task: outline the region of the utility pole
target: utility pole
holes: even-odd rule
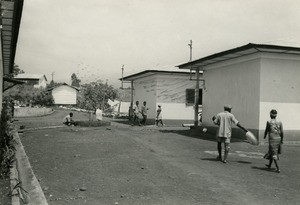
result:
[[[192,60],[192,40],[190,40],[190,44],[188,44],[190,48],[190,63]]]
[[[123,64],[121,69],[122,71],[122,76],[121,87],[123,90],[123,78],[124,70],[124,66]]]
[[[52,77],[52,81],[53,81],[55,72],[53,72],[51,73]]]
[[[198,122],[199,106],[199,68],[197,68],[195,69],[196,77],[196,82],[195,93],[194,110],[194,127],[198,127]],[[190,61],[189,61],[191,64],[192,60],[192,40],[190,40],[190,44],[188,44],[190,48]],[[192,71],[192,63],[191,66],[190,70]]]

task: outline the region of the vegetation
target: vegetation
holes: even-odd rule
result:
[[[12,106],[11,102],[7,101],[4,101],[1,115],[0,134],[0,174],[2,178],[7,177],[9,174],[10,169],[15,159],[15,143],[16,143],[13,138],[13,129],[11,121],[12,114]]]
[[[74,72],[71,76],[71,86],[78,87],[80,87],[80,84],[81,80],[77,78],[76,74]]]
[[[117,96],[117,90],[116,90],[111,86],[106,83],[104,83],[100,80],[97,81],[86,84],[85,84],[81,86],[81,90],[78,96],[77,100],[77,104],[79,108],[90,110],[97,110],[95,109],[100,108],[103,110],[107,109],[109,106],[107,103],[109,99],[114,100]]]
[[[32,85],[26,85],[22,84],[24,85],[18,85],[4,92],[4,98],[18,101],[22,105],[26,105],[37,106],[35,105],[44,106],[52,106],[54,101],[52,95],[44,89],[42,88],[35,88],[34,89]]]

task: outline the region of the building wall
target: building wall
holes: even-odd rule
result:
[[[205,89],[203,93],[203,125],[216,127],[211,120],[214,115],[224,110],[224,104],[229,104],[233,106],[232,112],[244,127],[251,130],[257,130],[259,123],[259,100],[260,92],[259,94],[260,82],[260,56],[256,55],[243,57],[237,59],[228,61],[206,68],[203,75],[205,80]]]
[[[62,104],[69,105],[76,104],[77,90],[68,86],[62,85],[52,90],[52,95],[54,99],[54,104]]]
[[[147,103],[147,107],[149,108],[148,113],[148,118],[153,118],[155,117],[156,99],[156,93],[157,83],[156,76],[148,76],[150,77],[139,78],[141,79],[134,80],[133,84],[134,88],[134,103],[133,101],[134,105],[136,101],[139,101],[139,106],[141,107],[143,103],[143,101],[146,101]]]
[[[163,119],[167,119],[174,120],[172,119],[181,120],[194,120],[194,109],[192,104],[186,105],[186,89],[195,89],[196,81],[190,80],[190,75],[160,75],[157,79],[157,98],[156,107],[161,104]],[[202,88],[202,83],[201,81],[199,87]],[[201,105],[199,111],[201,111]]]
[[[186,105],[186,89],[195,89],[195,81],[189,80],[189,75],[167,75],[161,74],[159,75],[154,75],[134,80],[134,104],[137,99],[140,103],[140,106],[142,106],[143,101],[147,101],[147,106],[149,107],[148,114],[148,119],[155,119],[158,105],[162,105],[162,110],[163,119],[176,120],[194,120],[194,112],[193,105]],[[200,88],[202,86],[200,82]]]
[[[260,136],[262,136],[266,125],[266,121],[269,120],[269,113],[271,109],[276,109],[278,112],[278,117],[283,123],[285,132],[286,130],[290,134],[285,136],[293,138],[300,134],[300,121],[299,117],[300,109],[300,57],[291,55],[283,55],[265,54],[262,60],[261,79],[261,83],[260,90],[261,88],[260,109],[260,118],[259,122]]]
[[[38,87],[46,88],[47,84],[47,83],[44,76],[39,80],[39,81],[38,85],[34,85],[35,88],[40,88]]]

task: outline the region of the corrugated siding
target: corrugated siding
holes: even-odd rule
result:
[[[178,76],[174,77],[174,76],[170,77],[166,76],[161,76],[158,78],[157,85],[157,100],[158,102],[169,103],[186,103],[186,89],[195,89],[196,81],[189,80],[189,76]],[[199,86],[201,90],[203,82],[200,82]]]
[[[72,104],[72,105],[76,104],[77,91],[74,89],[68,86],[61,86],[52,90],[52,95],[54,99],[54,103],[57,104],[63,104],[68,105]]]

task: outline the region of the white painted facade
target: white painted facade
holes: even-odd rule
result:
[[[36,85],[34,85],[34,88],[38,88],[43,87],[41,88],[46,88],[47,84],[47,81],[44,75],[39,79],[39,83]]]
[[[254,130],[258,134],[260,139],[262,139],[267,120],[270,120],[269,113],[272,108],[278,110],[278,119],[282,121],[287,138],[294,139],[300,132],[300,119],[298,116],[300,112],[300,56],[291,54],[254,53],[254,54],[245,56],[221,62],[205,67],[203,75],[206,89],[203,95],[203,126],[214,126],[211,120],[212,116],[223,110],[223,104],[231,104],[233,107],[232,112],[244,127]]]
[[[18,74],[15,78],[15,79],[23,81],[27,84],[33,85],[34,88],[46,88],[47,84],[47,79],[45,75],[37,74],[33,74],[21,73],[23,74]]]
[[[57,87],[52,90],[52,95],[54,100],[54,104],[61,105],[74,105],[78,102],[76,102],[77,98],[77,94],[78,90],[70,86],[66,85],[62,85],[58,87]]]
[[[148,119],[155,119],[156,115],[156,111],[159,105],[161,105],[163,119],[168,120],[194,120],[194,113],[193,104],[186,104],[186,89],[195,89],[195,81],[190,80],[190,75],[187,73],[177,74],[179,73],[158,73],[160,72],[147,76],[141,76],[133,80],[134,96],[133,95],[134,102],[139,101],[141,107],[144,101],[148,102],[147,103],[148,111]],[[202,86],[200,83],[200,89]]]

